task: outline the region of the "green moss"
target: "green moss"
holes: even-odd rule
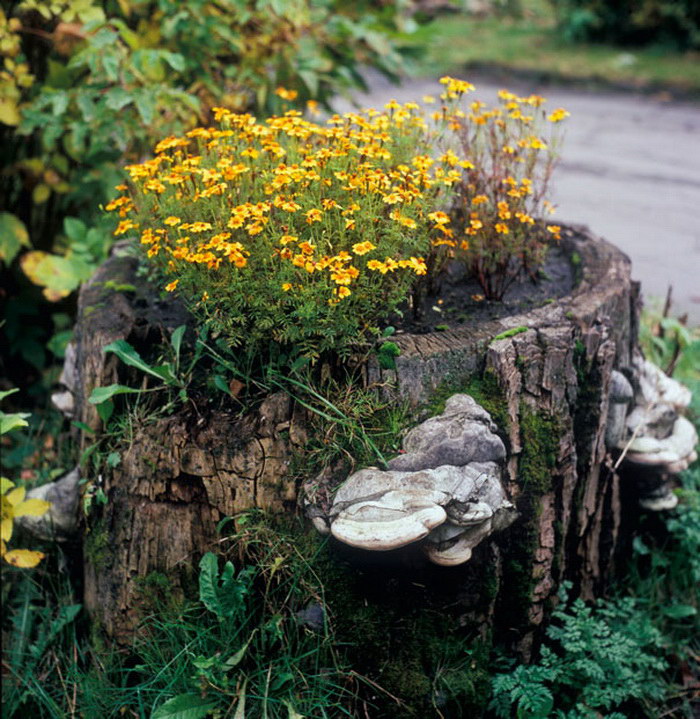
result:
[[[184,599],[184,593],[180,582],[161,572],[153,571],[145,576],[135,578],[135,591],[142,609],[143,613],[158,613],[164,616],[176,613],[182,606]],[[192,598],[197,598],[195,594]]]
[[[520,421],[521,439],[523,448],[518,467],[518,479],[524,489],[538,496],[552,490],[552,471],[556,464],[559,442],[560,428],[556,419],[543,413],[536,413],[523,403],[520,409]]]
[[[496,374],[493,370],[487,369],[481,377],[473,376],[455,381],[451,380],[445,380],[434,390],[429,401],[425,406],[425,413],[429,416],[436,416],[444,411],[446,401],[453,395],[459,393],[464,393],[469,395],[490,413],[493,419],[502,430],[506,432],[509,422],[507,404]]]
[[[103,519],[99,519],[86,535],[84,543],[84,553],[96,571],[103,569],[109,565],[110,549],[111,549],[109,535]]]
[[[525,326],[519,326],[505,331],[495,336],[492,340],[499,340],[511,337],[528,331],[529,328]]]

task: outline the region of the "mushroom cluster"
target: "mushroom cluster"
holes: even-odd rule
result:
[[[515,519],[516,513],[502,486],[499,462],[505,459],[506,451],[489,414],[468,395],[458,394],[448,399],[443,413],[424,422],[410,431],[403,441],[404,453],[389,462],[389,469],[367,468],[352,474],[338,490],[326,518],[331,534],[341,542],[364,549],[379,551],[394,549],[423,540],[421,547],[431,562],[445,566],[457,565],[470,560],[474,547],[492,532],[505,528]]]
[[[682,413],[692,400],[690,390],[668,376],[655,365],[637,354],[633,360],[629,378],[617,370],[612,373],[606,442],[611,449],[622,450],[625,464],[638,474],[641,493],[640,503],[646,508],[657,511],[674,507],[678,501],[669,488],[668,477],[684,470],[697,458],[698,435],[693,425]]]

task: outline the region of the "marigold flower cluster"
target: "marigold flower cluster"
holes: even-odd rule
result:
[[[120,215],[115,235],[137,234],[148,259],[162,271],[166,291],[177,291],[235,344],[272,338],[281,343],[308,341],[311,354],[367,333],[406,296],[412,283],[427,272],[429,255],[456,256],[483,270],[473,254],[505,254],[531,261],[526,245],[544,197],[539,183],[539,153],[548,153],[550,146],[537,130],[544,100],[536,95],[524,99],[502,91],[499,107],[490,110],[478,101],[462,109],[462,99],[474,86],[453,78],[442,78],[441,106],[426,116],[419,104],[391,101],[380,111],[372,109],[332,116],[324,123],[311,122],[295,110],[263,120],[215,107],[215,126],[196,128],[179,137],[167,137],[157,144],[153,158],[126,168],[131,181],[106,208]],[[568,114],[559,108],[548,115],[549,122],[558,123]],[[461,215],[449,212],[458,196],[463,206]],[[277,88],[281,98],[290,95],[284,88]]]
[[[214,111],[217,126],[191,130],[181,137],[168,137],[157,144],[153,158],[126,168],[132,183],[107,208],[121,217],[114,234],[136,233],[148,257],[166,276],[165,289],[193,298],[210,320],[225,322],[228,334],[234,329],[226,318],[238,313],[238,343],[250,336],[251,326],[262,326],[287,327],[292,322],[317,321],[316,333],[345,305],[344,322],[352,314],[358,331],[363,331],[404,298],[415,277],[427,273],[426,256],[435,237],[442,234],[443,223],[433,211],[462,179],[463,164],[451,153],[435,159],[430,153],[436,134],[416,104],[391,102],[381,111],[371,110],[332,116],[325,124],[313,123],[294,110],[262,121],[218,107]],[[295,332],[280,332],[280,339],[293,339]],[[256,307],[264,296],[264,307]]]

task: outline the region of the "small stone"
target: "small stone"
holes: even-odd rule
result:
[[[76,533],[78,525],[78,512],[80,496],[79,482],[80,478],[79,468],[77,467],[70,472],[55,481],[42,485],[31,490],[27,494],[27,498],[41,499],[50,502],[51,506],[46,514],[37,517],[31,516],[25,516],[17,518],[17,524],[40,539],[60,541],[67,541]]]

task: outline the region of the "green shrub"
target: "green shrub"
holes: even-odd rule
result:
[[[186,131],[199,122],[208,122],[214,105],[262,112],[279,111],[285,101],[273,91],[283,84],[299,101],[325,102],[333,95],[364,84],[358,68],[371,65],[392,76],[403,62],[397,48],[402,28],[409,28],[399,2],[386,2],[378,10],[369,3],[348,4],[342,0],[237,0],[178,2],[174,0],[109,2],[98,0],[26,0],[0,4],[0,225],[0,269],[3,287],[9,288],[8,315],[17,317],[3,329],[8,350],[41,372],[46,360],[43,346],[53,330],[48,312],[38,312],[37,306],[69,297],[105,257],[113,241],[99,206],[107,202],[122,176],[119,165],[139,160],[162,134]]]
[[[647,0],[640,2],[633,0],[618,0],[614,3],[603,0],[551,0],[557,13],[560,30],[567,41],[593,41],[624,45],[642,45],[655,43],[674,46],[680,49],[700,49],[700,2],[696,0]]]

